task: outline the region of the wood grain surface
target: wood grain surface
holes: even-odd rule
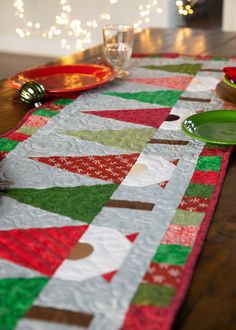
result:
[[[223,81],[222,81],[218,83],[215,90],[216,95],[223,100],[229,102],[227,103],[231,103],[233,106],[234,104],[236,109],[236,88],[230,86]]]
[[[236,329],[236,283],[235,279],[236,269],[236,152],[233,152],[230,159],[227,173],[213,219],[189,289],[183,304],[179,312],[173,330],[230,330]],[[177,52],[182,54],[228,56],[236,57],[236,33],[230,32],[222,32],[218,30],[196,30],[188,28],[174,29],[159,29],[148,29],[136,35],[134,52],[149,53]],[[6,80],[1,80],[0,85],[0,133],[4,132],[14,127],[30,108],[18,102],[17,92],[9,88]],[[69,64],[85,62],[90,63],[98,63],[103,59],[102,47],[96,47],[81,53],[75,54],[61,58],[48,64]]]

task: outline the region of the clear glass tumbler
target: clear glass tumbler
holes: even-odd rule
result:
[[[110,64],[112,64],[115,70],[117,78],[123,78],[129,75],[129,71],[124,69],[127,65],[130,59],[132,53],[133,47],[134,34],[133,27],[129,25],[107,25],[103,27],[103,39],[104,53],[106,58]]]

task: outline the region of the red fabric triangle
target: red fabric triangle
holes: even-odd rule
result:
[[[7,156],[8,152],[6,152],[0,151],[0,162],[2,160]]]
[[[176,166],[178,164],[179,160],[180,159],[177,159],[169,161],[174,165]]]
[[[139,234],[139,232],[135,233],[127,235],[126,234],[126,238],[132,243],[134,242]]]
[[[127,122],[158,128],[166,118],[169,115],[171,108],[156,108],[154,109],[141,109],[135,110],[137,109],[127,110],[129,109],[123,110],[114,110],[92,111],[82,111],[89,114],[96,115],[102,117],[109,118],[122,121]]]
[[[132,167],[136,161],[139,156],[139,153],[134,153],[132,154],[111,155],[99,156],[90,156],[74,157],[70,156],[66,157],[62,156],[40,157],[30,157],[30,158],[43,163],[72,172],[83,175],[85,175],[118,184],[121,183]]]
[[[69,252],[88,228],[88,225],[83,225],[81,226],[77,226],[50,228],[43,228],[17,229],[0,231],[0,244],[2,248],[0,250],[0,258],[8,260],[17,264],[37,271],[48,276],[52,275],[67,256]]]
[[[164,181],[163,181],[159,183],[159,186],[164,189],[168,183],[170,181],[168,180]]]
[[[102,275],[102,276],[107,282],[111,282],[112,278],[114,277],[117,272],[117,270],[115,271],[113,271]]]
[[[160,86],[169,88],[173,89],[182,90],[186,90],[186,89],[190,83],[193,78],[194,77],[186,76],[178,76],[176,77],[171,77],[151,78],[129,78],[128,81],[133,82],[135,82],[141,84],[147,84]]]

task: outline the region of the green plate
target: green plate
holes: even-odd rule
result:
[[[236,145],[236,110],[213,110],[196,114],[186,118],[182,124],[182,129],[184,133],[193,138],[206,142],[227,145]]]

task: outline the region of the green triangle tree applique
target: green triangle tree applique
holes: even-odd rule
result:
[[[112,184],[106,185],[83,186],[73,187],[55,187],[44,189],[22,188],[11,189],[0,192],[0,194],[8,196],[22,203],[28,204],[38,208],[72,218],[74,220],[79,220],[87,223],[91,223],[93,219],[101,210],[106,201],[110,198],[112,194],[116,189],[118,185]]]
[[[191,64],[193,63],[184,63],[184,64],[166,65],[151,65],[143,66],[143,68],[154,70],[158,70],[170,72],[179,73],[184,73],[192,75],[196,75],[200,69],[201,69],[202,65],[201,63]]]
[[[38,278],[31,278],[27,279],[21,278],[9,278],[0,280],[0,329],[9,330],[15,329],[17,321],[23,317],[25,313],[29,310],[35,299],[48,281],[48,278],[44,277],[40,277]]]
[[[126,99],[135,100],[152,104],[157,104],[165,106],[174,106],[175,104],[178,100],[183,91],[177,90],[160,90],[156,91],[146,91],[129,93],[119,92],[107,92],[103,94],[107,95],[120,97]]]
[[[69,135],[72,136],[89,141],[96,142],[108,146],[113,147],[117,147],[122,149],[140,152],[142,151],[146,144],[153,136],[156,130],[155,128],[142,128],[138,129],[134,128],[122,130],[113,130],[91,131],[87,130],[81,131],[67,131],[59,132],[65,135]]]

